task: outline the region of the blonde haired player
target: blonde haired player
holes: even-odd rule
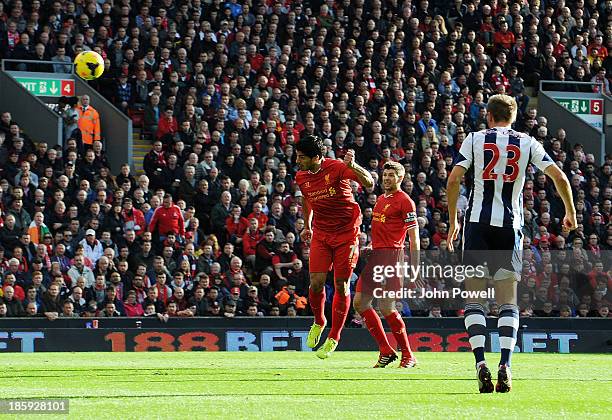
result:
[[[474,182],[464,220],[463,233],[463,264],[476,266],[486,262],[495,285],[495,295],[499,310],[498,326],[501,355],[498,371],[496,392],[510,392],[512,384],[510,367],[511,357],[516,342],[519,319],[517,303],[517,287],[522,267],[522,240],[523,214],[522,195],[527,169],[531,163],[551,178],[564,203],[566,214],[563,221],[563,228],[570,230],[576,229],[577,223],[570,184],[566,176],[546,153],[542,145],[531,136],[515,131],[511,127],[516,118],[517,106],[515,99],[506,95],[493,95],[487,103],[487,117],[488,129],[469,134],[461,146],[459,154],[447,183],[448,202],[450,225],[448,247],[453,251],[453,243],[458,237],[457,203],[461,179],[468,169],[474,167]],[[466,300],[464,322],[475,358],[480,393],[492,393],[494,388],[484,354],[486,331],[485,311],[481,301],[476,299]],[[468,278],[465,282],[466,291],[485,290],[487,278]]]

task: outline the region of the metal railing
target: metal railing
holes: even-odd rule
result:
[[[48,73],[54,73],[66,75],[67,74],[74,75],[74,69],[75,65],[72,61],[66,62],[59,62],[40,60],[26,60],[6,59],[2,59],[1,68],[2,71],[32,71],[28,69],[24,70],[6,68],[8,63],[15,63],[18,65],[22,64],[26,66],[34,64],[41,64],[51,66],[70,66],[71,70],[68,72],[45,72]],[[33,72],[38,72],[37,70]]]
[[[607,96],[604,91],[604,82],[589,82],[567,81],[545,80],[540,80],[539,87],[539,91],[550,91],[544,88],[545,85],[554,85],[561,86],[565,85],[569,87],[572,86],[576,87],[579,86],[589,86],[594,87],[599,86],[601,91],[597,92],[593,89],[588,92],[591,93],[599,93],[603,95]],[[574,91],[569,91],[563,90],[563,92],[572,92]]]

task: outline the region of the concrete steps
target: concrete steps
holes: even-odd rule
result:
[[[149,140],[141,138],[140,130],[135,129],[133,135],[133,142],[132,153],[135,172],[138,176],[139,175],[144,173],[143,164],[143,160],[146,154],[151,150],[152,146]]]

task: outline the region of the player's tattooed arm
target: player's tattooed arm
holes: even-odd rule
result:
[[[355,162],[355,153],[353,149],[349,149],[346,154],[344,158],[344,162],[354,173],[358,179],[359,183],[366,188],[370,188],[374,186],[374,180],[371,174],[364,168]]]
[[[309,242],[312,237],[312,219],[313,215],[307,198],[304,195],[303,206],[304,224],[304,228],[300,234],[301,239],[305,242]]]

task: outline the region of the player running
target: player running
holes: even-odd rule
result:
[[[333,265],[335,290],[332,307],[332,325],[327,339],[317,351],[317,356],[322,359],[328,358],[336,348],[350,307],[350,298],[348,282],[358,258],[358,238],[361,221],[361,211],[354,199],[349,180],[355,180],[368,189],[374,185],[373,177],[363,168],[354,162],[354,150],[349,150],[342,161],[324,158],[326,150],[322,140],[318,136],[307,136],[296,144],[297,162],[300,170],[295,177],[304,198],[304,211],[305,227],[300,236],[306,242],[310,241],[310,279],[309,302],[315,318],[307,338],[307,345],[311,348],[317,347],[326,324],[324,312],[325,294],[325,285],[327,274]]]
[[[505,95],[494,95],[489,99],[487,107],[487,121],[489,129],[469,134],[462,144],[456,163],[448,179],[447,189],[450,224],[448,247],[453,250],[453,241],[458,238],[457,203],[461,178],[469,168],[474,167],[474,183],[464,220],[463,233],[463,264],[476,266],[486,262],[495,286],[495,295],[499,310],[498,327],[501,356],[498,369],[497,392],[510,392],[512,384],[510,366],[512,353],[515,346],[519,321],[519,311],[517,305],[517,287],[522,267],[522,245],[523,209],[522,194],[527,169],[530,162],[551,178],[564,204],[566,214],[563,220],[563,229],[572,230],[578,225],[570,185],[566,176],[546,153],[542,145],[532,137],[512,130],[511,125],[516,119],[517,105],[513,97]],[[484,353],[486,326],[485,311],[482,300],[466,300],[464,323],[475,358],[480,393],[493,393],[491,373],[486,364]],[[485,290],[487,278],[469,278],[465,284],[466,290]]]
[[[377,199],[373,212],[372,225],[372,249],[365,268],[358,280],[354,302],[354,308],[363,318],[367,327],[379,346],[379,358],[374,368],[384,368],[399,357],[388,341],[380,318],[371,305],[374,295],[379,297],[379,306],[399,346],[402,356],[399,367],[408,368],[416,365],[416,359],[412,353],[409,343],[404,322],[401,316],[395,309],[395,299],[387,297],[389,292],[399,292],[403,287],[402,277],[394,275],[381,281],[374,278],[374,270],[380,273],[381,267],[397,267],[398,263],[402,266],[404,262],[404,246],[406,234],[409,233],[410,245],[411,263],[418,267],[420,246],[419,231],[414,201],[400,187],[405,175],[405,168],[397,162],[387,162],[383,167],[382,179],[384,194]]]

